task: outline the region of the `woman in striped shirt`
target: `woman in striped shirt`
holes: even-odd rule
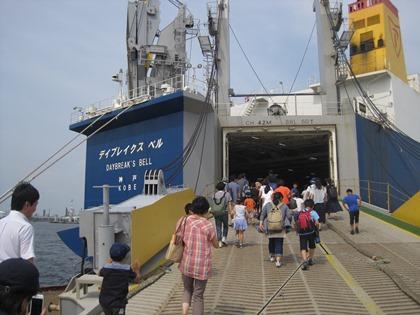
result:
[[[183,237],[184,247],[182,260],[179,265],[179,269],[182,274],[184,289],[182,304],[182,314],[187,315],[192,299],[193,303],[193,315],[199,315],[204,314],[204,303],[203,296],[208,279],[211,275],[212,263],[212,246],[218,249],[218,242],[214,228],[212,223],[203,216],[209,211],[209,204],[206,198],[199,196],[194,199],[192,203],[192,214],[188,216],[185,222],[182,217],[178,222],[177,226],[184,221],[185,227],[181,227],[181,230],[184,230]]]

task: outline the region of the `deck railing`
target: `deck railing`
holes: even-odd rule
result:
[[[186,75],[180,75],[161,81],[149,84],[121,93],[117,96],[107,98],[90,104],[84,107],[74,107],[74,111],[71,113],[70,124],[76,123],[81,121],[99,116],[112,111],[128,107],[136,104],[140,104],[152,99],[162,96],[171,94],[180,91],[187,91],[194,94],[200,94],[205,95],[207,83],[195,77],[195,75],[190,76]]]
[[[400,189],[388,182],[382,182],[371,180],[362,179],[358,180],[354,179],[350,179],[346,180],[340,180],[341,193],[344,197],[346,188],[350,188],[355,190],[355,187],[359,187],[362,200],[368,203],[379,207],[386,210],[390,213],[394,211],[399,207],[411,197]]]

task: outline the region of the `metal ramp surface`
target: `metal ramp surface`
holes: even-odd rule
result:
[[[316,254],[316,264],[308,271],[299,270],[261,314],[420,314],[420,305],[404,291],[420,292],[420,238],[361,213],[361,234],[349,237],[347,213],[341,213],[341,220],[330,220],[330,228],[321,232],[323,248],[317,247]],[[296,269],[300,262],[298,237],[293,232],[289,233],[284,245],[283,267],[277,268],[268,259],[267,240],[264,235],[257,233],[254,227],[250,226],[246,232],[246,246],[241,249],[234,246],[234,231],[229,231],[229,246],[214,251],[213,268],[213,276],[208,282],[205,294],[205,314],[257,314],[263,306]],[[183,289],[180,274],[175,263],[168,273],[155,283],[130,299],[127,308],[127,314],[180,314],[182,293]],[[397,282],[377,266],[385,262],[404,282],[407,288],[401,288],[401,282]],[[365,255],[368,250],[377,256],[372,259]],[[362,252],[347,241],[350,241],[362,247]]]

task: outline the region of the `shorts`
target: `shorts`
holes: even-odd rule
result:
[[[300,235],[299,234],[300,244],[300,250],[303,250],[314,249],[316,248],[315,239],[315,233],[310,233],[312,234]]]
[[[349,212],[350,218],[350,225],[353,225],[354,223],[358,224],[359,222],[359,211],[351,211]]]

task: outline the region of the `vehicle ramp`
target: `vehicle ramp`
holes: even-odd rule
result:
[[[251,225],[245,233],[246,243],[243,248],[237,248],[234,244],[234,230],[229,231],[229,246],[214,250],[213,265],[213,276],[208,282],[205,293],[205,314],[374,314],[420,314],[420,301],[416,300],[415,292],[420,292],[420,238],[368,215],[361,213],[360,220],[360,234],[350,235],[347,213],[340,213],[337,220],[329,219],[329,227],[321,231],[322,244],[316,248],[315,265],[305,272],[300,269],[299,242],[297,235],[292,231],[288,234],[284,244],[283,265],[279,268],[269,261],[268,254],[267,238]],[[175,263],[160,279],[130,299],[127,308],[127,314],[180,314],[183,288],[180,274]],[[390,271],[380,268],[386,264]]]

